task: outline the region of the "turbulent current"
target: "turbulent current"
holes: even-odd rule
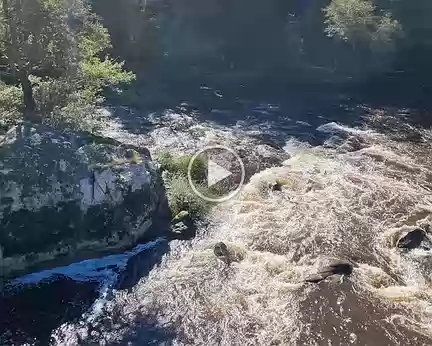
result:
[[[429,248],[397,249],[396,242],[404,233],[417,227],[426,228],[431,221],[432,206],[431,131],[411,127],[377,112],[367,118],[362,129],[331,123],[320,126],[318,130],[329,139],[317,147],[288,137],[284,149],[292,156],[280,166],[267,169],[254,175],[235,198],[214,208],[210,227],[203,228],[192,242],[172,242],[170,251],[157,266],[130,291],[118,292],[99,312],[85,315],[80,322],[64,324],[52,334],[56,345],[98,344],[108,345],[329,345],[432,345],[432,252]],[[305,283],[304,279],[331,258],[346,259],[355,264],[352,274],[317,283]],[[222,241],[239,253],[240,260],[228,266],[214,256],[213,246]],[[272,191],[267,187],[277,180],[282,186],[281,191]]]

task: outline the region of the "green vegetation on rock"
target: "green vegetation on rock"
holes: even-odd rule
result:
[[[191,178],[196,188],[205,195],[209,195],[210,191],[203,183],[206,177],[207,171],[207,165],[203,158],[197,157],[191,164],[192,156],[180,156],[176,157],[166,151],[158,155],[158,160],[160,168],[165,175],[165,181],[167,188],[167,195],[172,215],[174,216],[186,211],[193,221],[197,221],[202,219],[207,215],[212,205],[194,193],[189,183],[188,176],[188,170],[190,165]]]
[[[171,212],[175,216],[182,212],[186,211],[192,220],[195,221],[201,220],[210,212],[211,204],[200,197],[191,189],[187,178],[181,175],[172,175],[166,180],[167,188],[167,195]],[[197,188],[201,193],[205,193],[208,190],[202,185],[198,185]]]
[[[174,157],[171,153],[167,152],[163,152],[158,155],[158,161],[160,165],[161,170],[169,173],[170,174],[177,174],[182,176],[187,177],[188,173],[189,166],[192,160],[192,156],[180,156]],[[199,183],[203,182],[206,177],[207,171],[207,166],[205,161],[201,157],[197,157],[193,162],[191,166],[191,179],[196,182]]]

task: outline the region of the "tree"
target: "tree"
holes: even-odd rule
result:
[[[326,33],[331,37],[336,37],[356,45],[357,43],[364,44],[370,44],[379,47],[385,46],[390,47],[396,38],[402,34],[402,27],[398,21],[393,19],[391,13],[387,11],[378,11],[376,6],[369,0],[334,0],[324,9],[325,15]]]
[[[123,71],[123,63],[117,62],[105,54],[110,45],[110,36],[92,12],[86,0],[1,0],[0,25],[0,66],[1,78],[6,84],[20,87],[22,94],[22,110],[25,121],[40,122],[53,113],[67,109],[73,105],[93,105],[102,100],[100,96],[104,88],[131,81],[135,76],[131,73]]]

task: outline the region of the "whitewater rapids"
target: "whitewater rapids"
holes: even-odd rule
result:
[[[342,135],[345,140],[338,144],[315,147],[293,140],[288,141],[285,148],[292,156],[280,167],[275,167],[256,174],[236,198],[214,209],[212,229],[203,231],[191,244],[172,243],[172,252],[164,258],[161,264],[129,292],[118,292],[115,298],[107,303],[102,317],[64,325],[53,334],[54,344],[61,345],[157,345],[363,345],[432,345],[432,251],[423,249],[402,252],[395,244],[399,236],[405,231],[431,223],[432,203],[431,132],[421,130],[421,140],[415,142],[397,139],[369,130],[358,130],[329,123],[319,130]],[[306,276],[313,273],[327,258],[344,258],[356,263],[353,274],[340,280],[311,284],[302,282]],[[244,260],[227,267],[213,255],[213,245],[221,240],[244,253]],[[283,183],[282,191],[269,191],[268,184],[277,180]]]

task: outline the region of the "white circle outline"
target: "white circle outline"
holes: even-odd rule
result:
[[[231,148],[220,145],[215,145],[213,146],[209,146],[205,147],[197,152],[192,158],[189,162],[187,176],[188,174],[188,181],[190,186],[195,194],[201,198],[209,202],[218,203],[224,202],[230,199],[236,195],[241,189],[244,183],[245,177],[245,170],[244,165],[239,155]],[[220,149],[225,150],[229,152],[234,155],[237,160],[240,164],[241,172],[241,180],[236,189],[228,195],[224,197],[218,198],[212,198],[204,196],[201,192],[197,190],[192,180],[191,174],[191,170],[194,162],[199,155],[206,151],[212,149]]]

